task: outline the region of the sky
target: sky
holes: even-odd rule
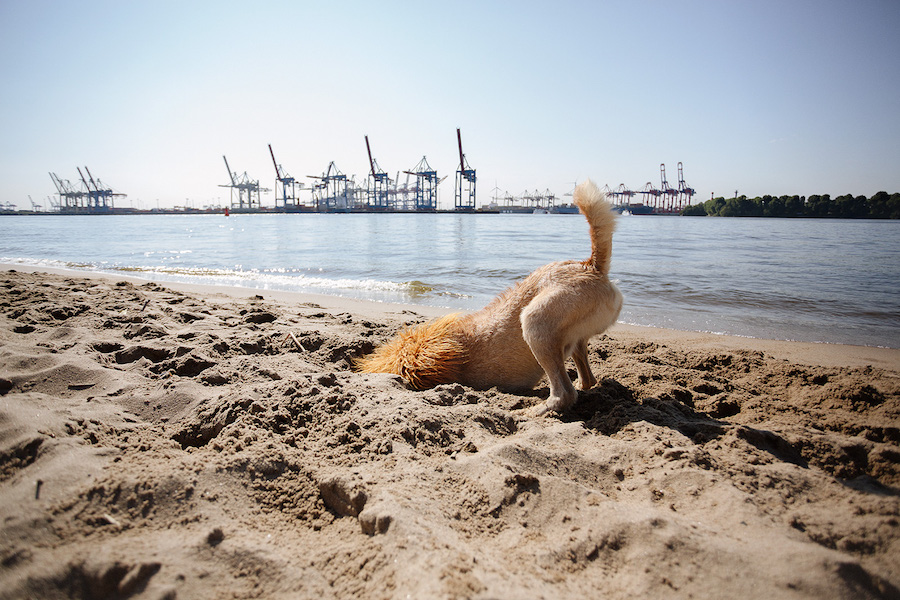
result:
[[[458,156],[456,129],[460,128],[466,160],[477,172],[479,206],[498,194],[548,190],[562,197],[583,179],[633,189],[660,184],[660,164],[665,164],[668,183],[677,185],[677,162],[682,162],[685,183],[696,190],[695,203],[718,195],[847,194],[872,196],[876,191],[900,192],[900,8],[898,0],[509,1],[235,1],[0,0],[0,203],[30,208],[29,197],[46,208],[55,189],[48,172],[75,183],[85,166],[106,185],[125,195],[115,205],[146,208],[229,203],[227,157],[231,170],[275,189],[275,171],[267,145],[288,174],[310,183],[333,163],[362,184],[369,170],[364,136],[368,136],[376,162],[392,176],[414,167],[424,157],[444,180],[438,191],[441,208],[452,207]],[[274,205],[274,191],[262,195],[263,206]]]

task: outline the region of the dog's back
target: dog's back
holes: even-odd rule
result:
[[[582,387],[593,385],[594,381],[587,364],[586,343],[591,336],[603,331],[616,321],[622,302],[621,294],[608,279],[615,217],[605,196],[592,182],[588,181],[575,188],[574,201],[588,220],[592,247],[591,257],[584,261],[565,261],[552,263],[538,269],[525,279],[496,298],[481,311],[454,319],[451,327],[440,327],[441,334],[424,341],[422,332],[433,325],[425,324],[420,329],[403,332],[393,341],[358,363],[359,369],[369,372],[391,372],[404,376],[413,387],[422,388],[453,381],[479,388],[497,387],[512,391],[532,388],[546,372],[550,380],[551,396],[547,404],[549,409],[560,410],[574,402],[575,392],[564,368],[564,362],[570,356],[574,356]],[[417,354],[427,352],[432,365],[441,362],[439,347],[447,346],[446,336],[452,337],[452,351],[447,357],[453,368],[446,371],[446,381],[436,381],[433,366],[426,377],[417,376]]]

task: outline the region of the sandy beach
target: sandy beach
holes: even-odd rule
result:
[[[447,385],[421,392],[409,390],[397,376],[355,374],[352,362],[403,328],[443,314],[443,310],[295,294],[151,283],[119,277],[0,266],[0,598],[505,598],[900,598],[900,349],[768,341],[618,325],[590,344],[590,361],[599,382],[566,414],[529,419],[525,411],[548,397],[545,383],[525,396]]]

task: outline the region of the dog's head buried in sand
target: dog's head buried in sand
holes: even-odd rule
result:
[[[541,267],[476,313],[465,315],[450,315],[405,331],[358,362],[358,370],[365,372],[386,372],[401,375],[414,389],[426,389],[442,383],[457,382],[478,389],[496,388],[512,392],[532,389],[546,373],[551,394],[546,402],[531,411],[533,415],[564,411],[576,401],[577,393],[565,367],[568,357],[574,358],[581,390],[588,390],[597,383],[588,364],[587,345],[589,340],[615,323],[622,305],[622,295],[608,277],[616,216],[602,191],[590,180],[575,188],[574,201],[590,225],[591,257],[584,261],[559,261]]]

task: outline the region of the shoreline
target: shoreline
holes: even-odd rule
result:
[[[900,348],[852,345],[823,342],[806,342],[787,340],[777,340],[616,323],[606,334],[634,340],[645,338],[660,342],[683,343],[698,350],[713,350],[732,351],[742,349],[763,352],[777,358],[809,365],[832,367],[854,367],[871,366],[900,371]],[[0,272],[15,271],[26,273],[45,273],[110,281],[128,281],[138,285],[150,282],[175,290],[193,294],[214,295],[237,298],[249,298],[260,295],[283,304],[298,304],[312,302],[328,308],[373,317],[380,317],[405,311],[416,313],[428,318],[436,318],[458,310],[443,307],[364,300],[333,295],[275,290],[268,290],[230,286],[158,281],[126,275],[38,266],[0,263]]]
[[[546,382],[517,393],[447,384],[417,392],[395,375],[356,373],[353,364],[400,330],[447,311],[323,296],[192,285],[170,285],[128,277],[16,268],[0,272],[0,540],[0,598],[125,597],[137,600],[165,598],[322,598],[376,600],[403,598],[592,598],[600,588],[611,598],[653,597],[810,599],[900,597],[900,375],[893,351],[736,338],[620,325],[590,341],[588,359],[597,383],[562,414],[529,416],[550,395]]]

